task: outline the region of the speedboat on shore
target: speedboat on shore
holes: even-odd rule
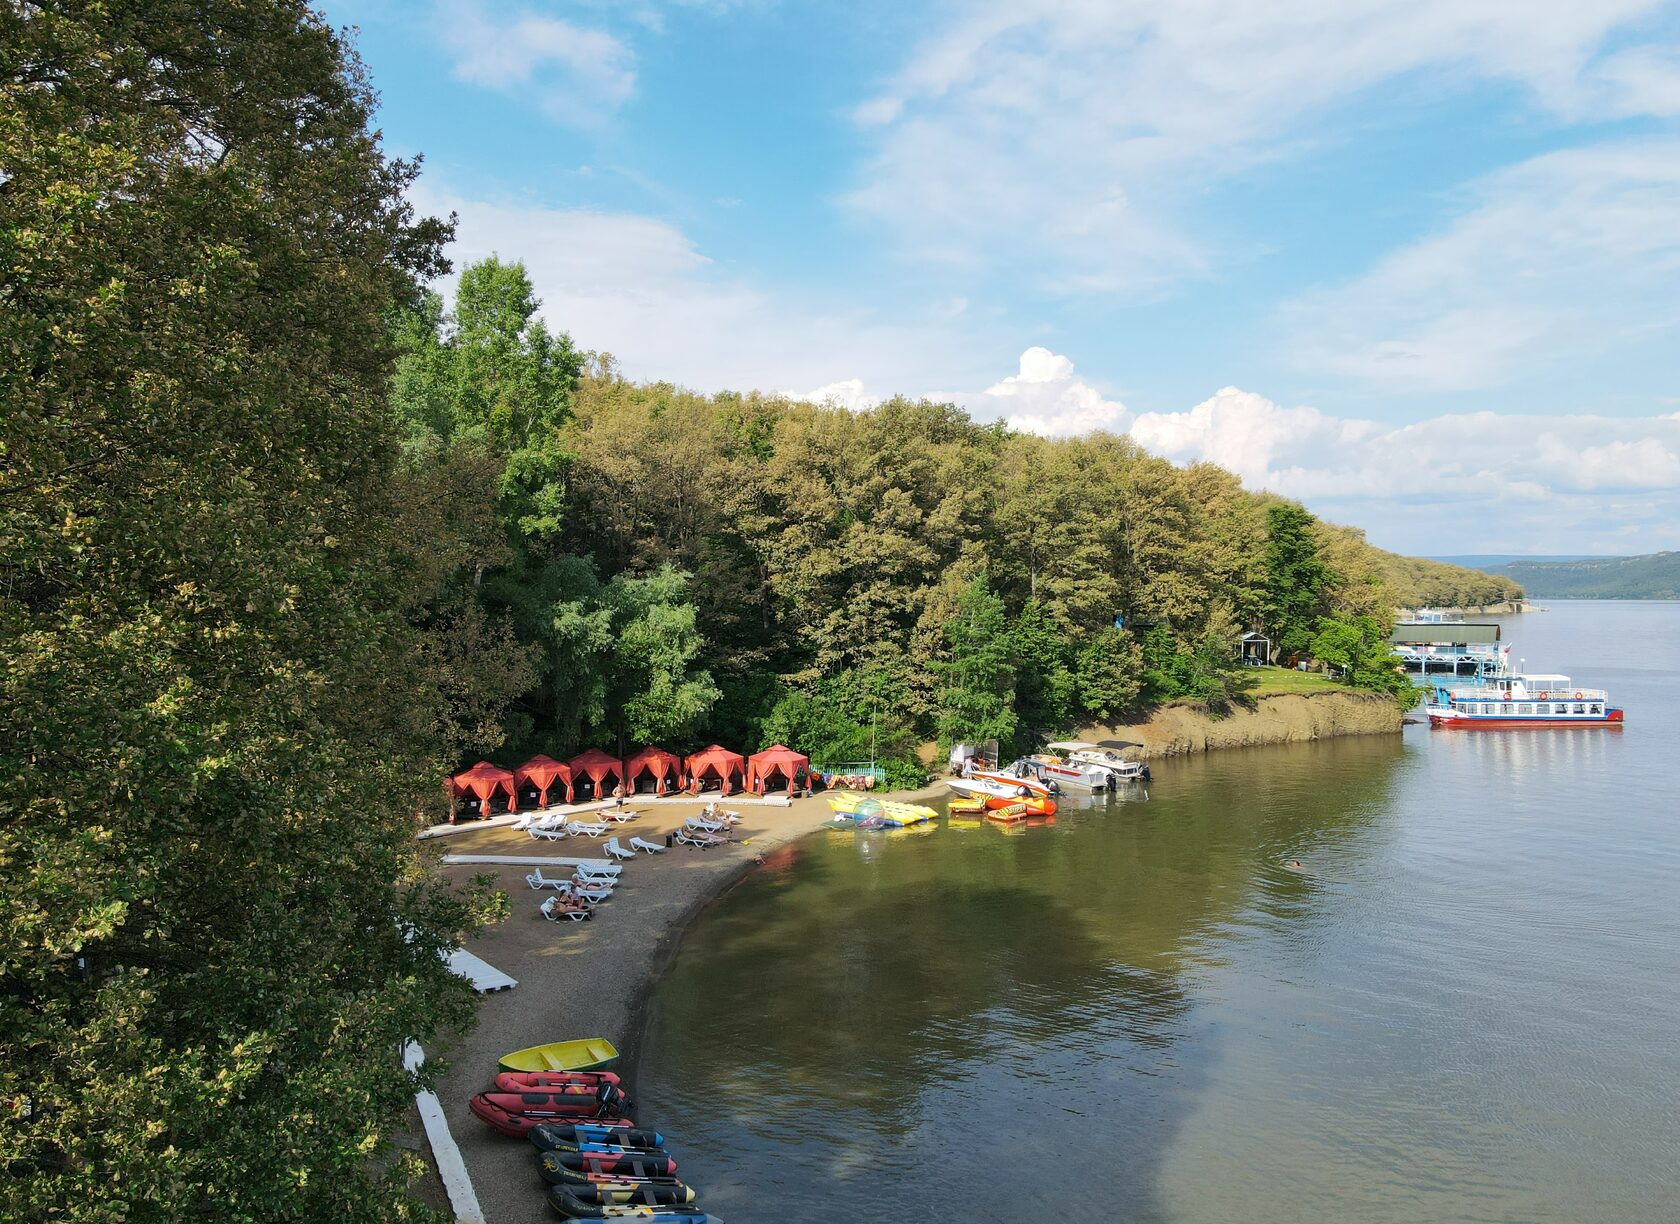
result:
[[[1148,782],[1151,777],[1149,767],[1141,762],[1128,759],[1111,749],[1080,741],[1063,741],[1049,744],[1048,750],[1061,754],[1069,764],[1102,771],[1110,780],[1110,786],[1125,782]]]
[[[1508,676],[1482,686],[1459,688],[1436,684],[1423,710],[1433,728],[1466,729],[1548,729],[1622,725],[1625,711],[1610,704],[1606,690],[1575,688],[1567,676],[1552,674]]]

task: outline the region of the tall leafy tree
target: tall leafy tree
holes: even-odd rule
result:
[[[395,1059],[401,1043],[468,1020],[471,1000],[436,955],[471,915],[431,883],[414,850],[415,812],[436,787],[444,730],[433,658],[406,618],[428,573],[390,473],[400,460],[387,402],[389,311],[414,299],[414,278],[440,272],[441,225],[416,221],[403,199],[415,166],[384,159],[368,123],[372,99],[360,68],[328,25],[301,2],[250,0],[235,5],[10,3],[0,7],[0,453],[0,921],[0,1217],[17,1220],[395,1220],[423,1215],[382,1146],[413,1090]]]
[[[1275,649],[1285,656],[1299,655],[1309,649],[1319,615],[1324,611],[1326,592],[1337,578],[1321,560],[1314,532],[1315,518],[1301,506],[1291,503],[1278,503],[1268,509],[1261,611]]]
[[[1027,603],[1010,628],[1009,643],[1016,669],[1015,706],[1021,734],[1040,741],[1044,734],[1068,726],[1075,717],[1075,679],[1071,665],[1073,649],[1069,636],[1053,619],[1043,603],[1033,598]]]
[[[1007,751],[1012,745],[1019,722],[1014,707],[1016,675],[1012,644],[1003,602],[989,590],[984,578],[977,578],[965,589],[944,629],[947,657],[930,665],[941,683],[937,695],[937,729],[943,743],[998,741]]]

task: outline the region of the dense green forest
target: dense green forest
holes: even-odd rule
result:
[[[443,273],[448,224],[415,216],[405,199],[419,168],[381,153],[364,70],[329,25],[297,0],[236,4],[5,5],[0,11],[0,340],[5,344],[0,484],[0,903],[8,936],[0,962],[0,1212],[11,1220],[395,1220],[428,1214],[404,1190],[414,1166],[387,1145],[413,1092],[395,1051],[470,1019],[473,1001],[436,955],[500,904],[443,889],[414,846],[415,827],[436,818],[443,773],[467,759],[653,740],[681,749],[714,737],[745,749],[781,738],[830,763],[880,754],[905,776],[920,742],[991,734],[1016,742],[1181,695],[1221,708],[1244,698],[1235,637],[1261,624],[1286,655],[1311,653],[1372,688],[1397,688],[1382,639],[1395,601],[1476,603],[1510,589],[1502,579],[1400,561],[1208,465],[1178,469],[1113,436],[1051,442],[971,420],[952,406],[900,400],[858,414],[770,397],[635,384],[546,325],[516,262],[464,268],[453,303],[422,291]]]
[[[918,743],[995,736],[1018,747],[1087,721],[1112,719],[1173,697],[1195,697],[1222,711],[1244,694],[1236,641],[1247,628],[1264,628],[1284,658],[1319,656],[1359,683],[1405,695],[1381,647],[1396,602],[1491,603],[1516,593],[1508,580],[1373,549],[1356,530],[1319,523],[1297,505],[1244,490],[1235,476],[1208,463],[1179,468],[1114,435],[1049,440],[974,421],[953,405],[895,399],[865,413],[731,391],[712,395],[623,379],[610,358],[582,353],[544,323],[521,264],[491,259],[464,269],[455,303],[431,297],[397,324],[403,349],[392,396],[419,480],[452,493],[462,533],[446,550],[464,559],[435,611],[438,625],[460,627],[458,659],[488,708],[507,700],[506,742],[484,745],[509,763],[535,749],[562,755],[594,742],[621,749],[649,740],[687,749],[713,738],[748,749],[785,739],[827,764],[879,757],[908,779]]]
[[[423,629],[459,561],[435,551],[452,510],[411,480],[389,409],[392,312],[418,302],[417,283],[440,272],[446,226],[414,217],[404,200],[416,167],[384,158],[368,126],[373,97],[336,35],[301,4],[256,0],[240,4],[0,5],[0,389],[0,899],[0,1217],[10,1221],[391,1221],[428,1215],[405,1191],[417,1158],[396,1159],[384,1142],[413,1100],[396,1056],[402,1043],[471,1020],[474,1001],[436,953],[482,916],[423,867],[413,838],[417,808],[437,802],[439,770],[496,716],[457,698],[448,643]]]
[[[1520,583],[1532,598],[1629,599],[1680,599],[1680,552],[1668,552],[1626,557],[1599,557],[1565,561],[1516,560],[1486,567],[1488,573]]]

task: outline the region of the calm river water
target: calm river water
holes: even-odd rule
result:
[[[1680,604],[1563,603],[1504,623],[1516,656],[1609,692],[1629,713],[1624,731],[1450,732],[1410,726],[1403,736],[1234,752],[1157,765],[1147,801],[1113,802],[1011,835],[994,826],[893,833],[826,832],[789,849],[700,918],[656,996],[639,1082],[642,1118],[665,1132],[705,1206],[731,1223],[874,1220],[1005,1221],[1680,1221]]]

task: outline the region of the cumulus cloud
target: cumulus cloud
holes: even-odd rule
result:
[[[1355,281],[1309,295],[1283,309],[1299,365],[1378,383],[1426,389],[1460,390],[1498,385],[1529,364],[1609,348],[1658,328],[1673,330],[1680,319],[1680,141],[1644,140],[1548,154],[1495,174],[1475,186],[1472,207],[1446,230],[1393,252]]]
[[[863,380],[859,378],[851,378],[830,383],[805,392],[787,392],[788,398],[819,404],[842,407],[855,412],[871,409],[882,402],[881,397],[867,392]]]
[[[1674,113],[1680,86],[1672,46],[1619,47],[1636,22],[1666,7],[1665,0],[1530,0],[1310,0],[1258,5],[1242,0],[1141,0],[1126,4],[1071,4],[1061,0],[999,0],[961,11],[917,48],[887,86],[855,109],[854,118],[876,147],[848,200],[857,211],[884,223],[917,253],[957,260],[1018,260],[1067,289],[1134,290],[1204,273],[1213,259],[1203,240],[1183,225],[1184,205],[1210,185],[1313,144],[1303,123],[1386,82],[1457,89],[1477,80],[1516,85],[1538,107],[1567,119]]]
[[[1401,426],[1337,417],[1311,407],[1285,408],[1257,394],[1228,387],[1185,412],[1141,414],[1129,432],[1146,449],[1178,462],[1212,461],[1238,473],[1247,485],[1301,500],[1327,517],[1369,528],[1380,543],[1422,553],[1497,550],[1548,552],[1671,548],[1680,542],[1680,421],[1672,417],[1538,416],[1484,412],[1444,415]]]
[[[987,327],[953,317],[942,299],[919,306],[914,299],[898,298],[893,319],[883,319],[869,306],[838,304],[830,292],[805,295],[763,286],[712,260],[679,227],[659,218],[629,213],[556,208],[525,200],[487,200],[450,190],[428,175],[410,195],[423,214],[458,214],[457,238],[448,253],[456,267],[495,254],[524,262],[552,326],[568,331],[585,348],[612,353],[631,377],[672,381],[705,389],[767,390],[818,386],[810,395],[859,405],[868,398],[864,386],[892,391],[925,386],[929,368],[984,378],[985,352],[996,347]],[[832,380],[837,354],[852,362],[848,379]]]
[[[611,34],[540,13],[487,4],[482,0],[439,0],[434,26],[454,61],[454,74],[461,80],[498,91],[536,97],[546,112],[562,122],[587,125],[612,113],[632,95],[636,82],[634,52]]]
[[[992,385],[979,395],[960,397],[970,411],[982,417],[1001,416],[1016,430],[1051,436],[1082,434],[1098,430],[1119,431],[1129,415],[1123,403],[1105,398],[1097,388],[1075,376],[1073,361],[1037,345],[1022,352],[1017,371]]]

